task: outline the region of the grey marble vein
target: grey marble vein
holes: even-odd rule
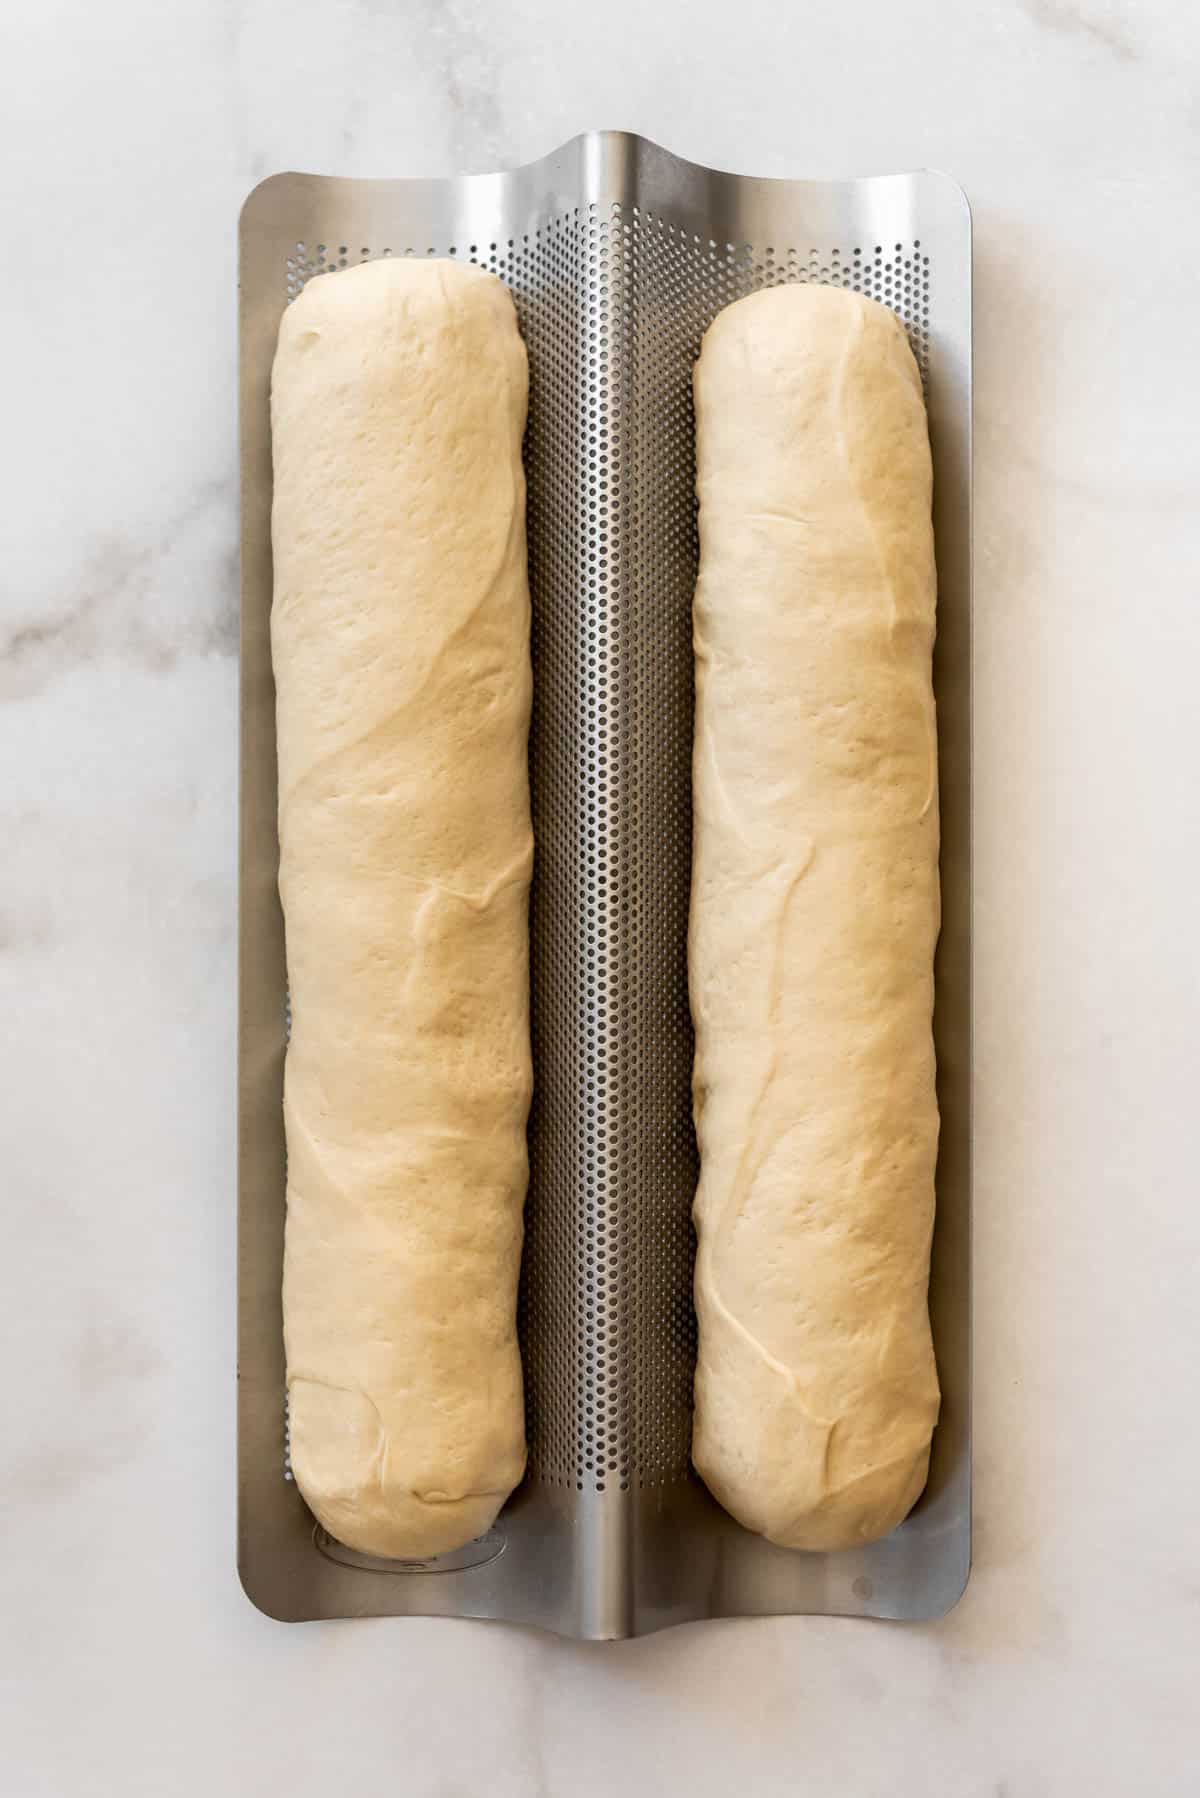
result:
[[[81,1427],[63,1432],[49,1418],[35,1440],[22,1442],[8,1469],[9,1498],[46,1499],[66,1496],[92,1480],[119,1468],[138,1455],[149,1433],[149,1420],[141,1391],[163,1370],[161,1351],[137,1325],[111,1311],[86,1320],[70,1341],[54,1351],[64,1377],[64,1390],[74,1388],[86,1415]]]
[[[444,96],[446,124],[454,170],[466,172],[505,166],[515,159],[514,141],[500,96],[504,85],[496,33],[491,29],[488,5],[471,0],[414,0],[408,9],[414,51]]]
[[[168,671],[187,653],[235,655],[238,643],[237,559],[232,483],[225,479],[198,484],[193,498],[167,521],[155,541],[139,544],[116,532],[92,542],[67,592],[0,634],[0,701],[27,698],[72,668],[109,654],[152,671]],[[172,576],[172,563],[177,557],[189,565],[188,589],[199,587],[199,604],[151,607],[148,602]],[[219,547],[208,552],[208,579],[196,582],[191,570],[203,548],[195,539],[214,528]]]
[[[1131,63],[1141,59],[1140,47],[1124,23],[1109,10],[1103,14],[1070,0],[1020,0],[1023,8],[1035,23],[1058,33],[1080,39],[1104,50],[1118,61]]]

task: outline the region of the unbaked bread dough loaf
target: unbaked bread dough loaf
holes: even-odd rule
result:
[[[714,1495],[744,1525],[787,1547],[829,1551],[880,1537],[903,1519],[924,1487],[939,1394],[926,1304],[938,1129],[932,1035],[933,957],[939,922],[937,771],[931,656],[935,617],[930,455],[920,378],[900,323],[886,307],[844,290],[797,285],[757,293],[722,311],[706,335],[695,373],[701,561],[695,601],[696,707],[690,985],[696,1034],[695,1113],[703,1168],[696,1202],[699,1339],[693,1459]]]
[[[421,1558],[457,1547],[486,1530],[524,1470],[525,1446],[515,1307],[527,1173],[525,1126],[531,1089],[526,902],[533,858],[526,760],[531,689],[522,447],[528,366],[509,292],[489,273],[444,261],[383,260],[312,280],[283,317],[272,379],[274,599],[271,626],[277,697],[280,865],[292,1017],[285,1076],[288,1193],[283,1291],[292,1471],[309,1506],[333,1536],[360,1552]]]

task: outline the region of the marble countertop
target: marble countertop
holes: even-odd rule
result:
[[[613,0],[594,16],[550,0],[55,0],[16,0],[0,82],[7,221],[5,493],[0,611],[0,1132],[5,1201],[1,1732],[12,1798],[390,1791],[418,1798],[586,1798],[657,1793],[986,1798],[1194,1793],[1200,1772],[1200,1442],[1197,1435],[1200,1052],[1197,497],[1200,469],[1194,218],[1200,159],[1200,20],[1185,0],[984,0],[975,6]],[[939,165],[962,181],[974,205],[977,254],[977,1528],[975,1576],[948,1620],[918,1628],[797,1619],[697,1625],[634,1644],[578,1647],[505,1627],[415,1621],[280,1627],[249,1607],[233,1571],[233,1268],[236,645],[235,230],[240,199],[270,170],[435,174],[513,164],[595,125],[633,128],[698,161],[769,174],[836,175]]]

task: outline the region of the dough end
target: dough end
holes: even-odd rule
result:
[[[320,1524],[341,1544],[360,1553],[394,1559],[425,1559],[463,1547],[489,1529],[524,1472],[524,1447],[505,1444],[499,1453],[481,1453],[477,1464],[507,1476],[502,1489],[485,1491],[457,1490],[422,1497],[391,1463],[389,1438],[376,1407],[367,1395],[299,1379],[289,1385],[290,1455],[293,1475],[301,1495]]]

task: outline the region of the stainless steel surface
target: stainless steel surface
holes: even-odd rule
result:
[[[960,190],[932,172],[843,183],[775,182],[714,173],[623,133],[592,133],[522,171],[452,180],[359,182],[281,174],[253,190],[240,222],[243,522],[239,1204],[239,1569],[253,1602],[280,1618],[419,1613],[502,1617],[588,1638],[636,1635],[699,1616],[794,1612],[924,1618],[944,1613],[964,1588],[970,1555],[969,1287],[970,1139],[970,221]],[[281,1079],[286,1005],[282,925],[276,891],[274,712],[268,630],[270,595],[268,377],[282,309],[312,275],[376,255],[454,254],[495,269],[513,289],[530,354],[529,521],[536,695],[531,757],[538,860],[532,912],[535,1096],[520,1327],[528,1390],[528,1478],[479,1547],[436,1563],[386,1566],[314,1540],[312,1520],[284,1470],[284,1379],[280,1303],[284,1181]],[[935,668],[941,742],[944,914],[936,1014],[942,1129],[931,1307],[944,1399],[927,1492],[911,1518],[886,1541],[852,1553],[808,1556],[772,1548],[723,1514],[688,1469],[693,1348],[690,1205],[695,1179],[685,955],[690,844],[691,598],[696,562],[690,373],[701,333],[720,306],[755,287],[793,279],[835,282],[882,298],[904,318],[927,384],[935,467],[940,629]]]

